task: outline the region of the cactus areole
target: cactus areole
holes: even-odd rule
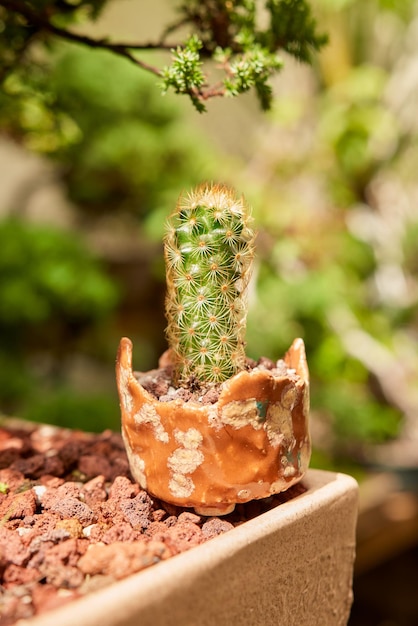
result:
[[[183,507],[194,507],[199,514],[214,515],[228,514],[239,503],[266,497],[287,489],[302,478],[308,467],[311,450],[308,422],[309,406],[309,377],[303,341],[296,339],[283,359],[269,367],[262,364],[252,368],[247,367],[244,348],[248,288],[254,254],[254,234],[248,207],[231,189],[220,185],[204,185],[179,200],[176,210],[170,215],[164,242],[167,280],[166,310],[169,351],[162,357],[160,369],[141,376],[132,372],[132,342],[125,337],[120,341],[116,369],[122,416],[122,430],[132,474],[142,487],[160,499]],[[215,389],[217,393],[210,402],[203,402],[203,395],[166,394],[159,397],[144,383],[164,372],[171,375],[171,390]]]
[[[247,311],[247,287],[251,275],[254,253],[254,238],[249,211],[242,198],[237,198],[234,192],[225,186],[215,185],[206,185],[181,198],[176,209],[170,216],[165,241],[165,253],[167,284],[166,309],[168,342],[171,349],[174,368],[174,379],[177,384],[185,384],[191,379],[206,383],[223,382],[245,367],[244,339]]]

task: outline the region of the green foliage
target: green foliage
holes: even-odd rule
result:
[[[317,33],[317,26],[306,0],[270,0],[264,3],[269,22],[267,28],[259,29],[256,0],[237,0],[233,2],[221,0],[208,0],[204,3],[188,0],[182,6],[183,21],[192,25],[198,31],[186,44],[185,48],[176,50],[171,66],[163,71],[165,91],[171,85],[177,93],[188,94],[197,110],[201,113],[207,109],[201,100],[216,95],[237,96],[254,88],[262,109],[270,109],[273,95],[270,79],[282,68],[283,62],[277,54],[281,49],[303,62],[311,62],[311,52],[319,50],[327,41],[327,37]],[[201,70],[202,55],[214,58],[225,71],[226,76],[219,85],[203,91],[205,77]]]
[[[210,176],[210,149],[202,153],[205,140],[199,145],[182,119],[181,112],[172,99],[164,99],[153,87],[153,79],[108,52],[70,49],[59,55],[49,80],[49,87],[55,96],[57,110],[70,118],[78,133],[72,143],[63,145],[55,154],[65,168],[71,199],[93,214],[123,212],[137,217],[150,216],[156,210],[162,208],[169,198],[178,194],[179,180],[184,186],[196,184],[205,171]],[[117,80],[108,80],[108,75],[117,76]]]
[[[229,72],[230,76],[224,80],[224,85],[228,96],[235,96],[248,91],[254,87],[263,110],[269,110],[273,99],[273,92],[271,86],[268,81],[273,73],[282,67],[283,63],[278,56],[269,52],[259,44],[257,44],[252,41],[246,45],[246,51],[236,60],[230,62]]]
[[[326,385],[322,385],[314,394],[313,401],[329,419],[333,428],[334,435],[339,442],[356,442],[377,444],[385,442],[399,434],[400,424],[399,412],[392,407],[383,405],[370,397],[364,384],[356,384],[351,381],[340,379],[338,387],[328,381]]]
[[[97,39],[78,34],[70,27],[81,18],[94,20],[107,0],[66,2],[59,0],[48,0],[38,3],[15,0],[0,0],[0,18],[3,24],[5,46],[0,49],[0,62],[3,61],[3,77],[25,65],[35,43],[47,48],[50,42],[59,38],[95,48],[102,48],[161,78],[163,93],[172,88],[176,94],[187,95],[198,112],[206,111],[205,103],[209,98],[220,96],[236,96],[254,88],[263,109],[270,109],[272,97],[271,77],[283,66],[276,53],[282,50],[304,62],[311,62],[311,52],[320,49],[326,41],[326,37],[319,34],[307,0],[269,0],[265,2],[265,10],[269,17],[269,25],[260,30],[256,0],[183,0],[178,9],[179,20],[165,29],[160,39],[155,42],[133,44],[113,43],[107,38]],[[138,56],[137,51],[154,50],[166,50],[170,48],[166,43],[167,36],[180,31],[183,39],[184,26],[187,34],[181,44],[172,48],[172,64],[161,69]],[[204,61],[221,58],[225,78],[212,86],[203,70]]]
[[[23,2],[19,0],[15,2],[6,0],[0,4],[0,24],[2,35],[0,39],[0,81],[12,70],[21,64],[26,64],[26,56],[31,46],[43,40],[43,19],[48,19],[53,27],[61,27],[89,19],[96,20],[107,0],[27,0]],[[39,19],[31,19],[27,16],[34,16]]]
[[[165,242],[167,285],[166,312],[168,322],[167,333],[169,345],[172,351],[176,382],[185,383],[190,380],[202,382],[222,382],[245,366],[244,337],[246,322],[246,292],[252,268],[254,234],[250,226],[250,216],[244,203],[228,188],[215,185],[210,186],[204,185],[180,200],[176,210],[170,217]]]
[[[112,309],[116,302],[116,292],[115,287],[98,266],[92,256],[74,235],[56,230],[49,227],[27,224],[16,219],[7,219],[0,223],[0,324],[4,327],[43,322],[55,315],[61,315],[74,320],[92,320]]]
[[[204,2],[196,0],[186,0],[182,5],[180,10],[184,20],[193,25],[202,44],[205,54],[214,53],[216,49],[229,49],[234,53],[239,54],[248,50],[248,44],[259,44],[267,52],[275,52],[281,49],[303,62],[311,62],[311,52],[320,49],[327,41],[327,36],[317,33],[317,23],[313,16],[309,3],[305,0],[266,0],[264,4],[265,16],[263,23],[264,28],[260,28],[258,0],[208,0]]]
[[[0,125],[5,132],[17,138],[29,148],[45,153],[61,165],[61,171],[69,190],[69,197],[84,209],[85,217],[116,212],[130,214],[136,217],[152,216],[155,211],[162,210],[168,198],[178,194],[179,180],[183,186],[195,185],[203,176],[211,176],[210,150],[202,137],[199,144],[181,119],[181,112],[171,98],[163,99],[153,88],[153,79],[146,74],[139,73],[132,65],[106,51],[94,51],[62,45],[45,65],[21,69],[4,82],[4,91],[0,93]],[[117,76],[117,80],[109,80],[108,76]]]
[[[263,33],[263,39],[267,42],[270,49],[274,49],[282,48],[287,52],[303,62],[311,62],[312,52],[318,50],[327,43],[328,39],[326,35],[317,33],[317,27],[316,20],[313,18],[311,9],[305,0],[267,0],[266,7],[270,13],[270,31]]]
[[[30,421],[51,424],[67,428],[78,428],[85,431],[88,424],[88,432],[101,432],[107,428],[117,430],[119,423],[119,410],[116,394],[96,393],[86,394],[76,393],[73,388],[59,387],[53,392],[42,397],[34,395],[32,400],[23,412],[22,417]]]
[[[332,173],[330,180],[341,199],[347,198],[348,204],[352,203],[371,178],[376,170],[390,157],[398,139],[399,128],[395,115],[384,104],[383,98],[387,80],[387,74],[382,68],[366,64],[353,68],[345,81],[334,86],[324,96],[322,107],[323,114],[320,123],[320,133],[332,148],[339,165]]]
[[[142,260],[132,259],[122,250],[122,260],[111,258],[103,268],[88,250],[79,233],[67,233],[14,218],[0,223],[0,410],[28,416],[45,409],[45,420],[53,420],[59,409],[49,408],[48,399],[71,385],[69,367],[73,354],[82,354],[92,368],[113,369],[115,343],[121,333],[129,332],[126,327],[118,330],[107,325],[118,301],[119,315],[136,320],[132,334],[137,344],[144,343],[141,357],[147,370],[165,344],[161,329],[149,331],[149,320],[141,327],[144,306],[140,296],[163,299],[163,271],[160,246],[149,241],[161,242],[167,203],[177,196],[179,187],[196,185],[203,175],[210,178],[214,172],[211,163],[211,149],[203,137],[197,143],[198,131],[191,132],[177,104],[170,96],[163,99],[153,87],[153,78],[106,51],[61,45],[42,64],[23,67],[9,76],[0,95],[0,125],[3,131],[27,147],[50,157],[57,166],[57,172],[71,201],[80,229],[117,228],[116,240],[134,237]],[[88,412],[82,408],[90,401],[80,396],[81,410],[74,408],[73,419]],[[109,406],[114,413],[113,427],[117,427],[117,408],[110,393]],[[93,428],[90,423],[72,422],[83,428]],[[15,213],[25,215],[25,207],[19,204]],[[71,425],[70,414],[66,412],[67,425]]]
[[[413,112],[417,85],[412,88],[408,72],[415,54],[406,42],[413,31],[413,19],[402,21],[413,3],[392,3],[382,12],[378,2],[362,3],[356,0],[340,3],[341,11],[332,2],[322,1],[331,45],[319,59],[314,87],[286,94],[274,104],[264,143],[254,148],[262,165],[261,188],[255,183],[253,204],[260,230],[258,254],[260,261],[256,291],[249,313],[247,335],[249,355],[257,358],[261,353],[276,359],[296,336],[302,336],[306,342],[311,378],[313,420],[321,424],[323,438],[315,444],[332,455],[362,456],[364,444],[380,443],[397,436],[416,414],[414,387],[418,372],[416,345],[418,318],[416,178],[414,166],[418,157],[418,135]],[[396,33],[393,46],[397,56],[388,54],[385,36]],[[380,38],[370,33],[369,23],[381,24]],[[250,166],[245,172],[246,180],[252,174]]]
[[[0,350],[0,416],[3,411],[8,412],[13,411],[16,406],[21,407],[24,402],[32,394],[35,384],[34,376],[30,372],[23,353],[23,348],[21,344],[22,337],[17,337],[16,333],[12,333],[10,328],[6,328],[2,327],[0,336],[2,343]]]
[[[120,315],[137,320],[132,335],[137,343],[145,344],[141,356],[146,370],[164,345],[161,329],[149,331],[149,321],[141,327],[144,306],[140,299],[143,291],[148,301],[151,295],[163,300],[161,248],[149,240],[161,241],[167,203],[177,196],[179,187],[196,185],[203,176],[212,177],[211,150],[204,138],[197,142],[198,131],[192,133],[177,104],[170,96],[163,99],[153,87],[153,78],[109,52],[61,45],[42,63],[22,66],[8,77],[0,94],[0,127],[26,147],[51,157],[57,166],[56,172],[73,204],[73,212],[81,230],[117,228],[116,241],[133,236],[142,260],[132,259],[122,251],[122,262],[116,257],[107,260],[106,269],[87,250],[78,233],[65,233],[16,219],[4,220],[0,231],[0,410],[26,416],[45,410],[45,420],[52,421],[59,412],[47,400],[72,384],[70,366],[73,355],[82,354],[95,381],[94,367],[113,369],[115,343],[126,328],[115,330],[115,316],[109,333],[108,321],[118,300]],[[88,413],[83,408],[89,400],[80,396],[81,409],[74,408],[73,420]],[[117,427],[118,412],[111,392],[108,405],[113,412],[113,427]],[[93,428],[90,422],[74,422],[82,428]],[[86,390],[74,387],[74,397]],[[66,411],[66,425],[71,425],[71,415]],[[15,209],[25,214],[25,205]]]
[[[167,67],[162,70],[163,84],[163,93],[166,93],[171,86],[177,94],[189,94],[196,109],[200,112],[205,111],[205,107],[197,95],[198,91],[205,84],[205,77],[201,69],[202,64],[199,54],[199,50],[203,45],[196,35],[192,35],[186,42],[183,48],[178,47],[173,56],[173,60],[171,66]]]
[[[76,234],[62,231],[46,226],[30,224],[16,218],[9,218],[0,222],[0,406],[7,411],[14,411],[17,405],[21,411],[29,403],[34,402],[42,377],[31,357],[31,351],[44,355],[49,351],[59,359],[65,351],[65,342],[75,338],[85,329],[93,330],[114,308],[119,296],[117,287]],[[51,357],[47,361],[54,365]]]
[[[319,29],[307,2],[294,0],[259,2],[252,0],[183,0],[176,21],[156,43],[158,55],[140,48],[113,47],[110,39],[58,45],[57,38],[69,40],[65,32],[53,33],[50,23],[70,33],[92,2],[49,2],[45,13],[36,2],[12,3],[37,12],[37,22],[0,2],[0,74],[4,78],[0,92],[0,124],[3,131],[30,149],[51,156],[57,164],[82,228],[105,224],[133,233],[146,262],[140,267],[126,255],[120,263],[126,294],[143,289],[146,296],[131,297],[129,309],[119,308],[110,333],[98,328],[101,304],[93,305],[94,317],[84,318],[88,306],[76,306],[63,269],[65,288],[38,276],[28,256],[13,280],[16,287],[5,287],[5,311],[0,331],[0,400],[23,415],[70,425],[79,417],[91,426],[88,411],[97,416],[98,430],[106,409],[86,408],[88,400],[72,389],[73,400],[57,366],[48,385],[40,385],[38,354],[59,348],[65,356],[75,347],[68,339],[80,325],[88,330],[91,352],[98,350],[110,369],[120,327],[134,336],[146,370],[157,362],[153,319],[142,326],[137,320],[163,274],[157,247],[149,252],[148,232],[158,240],[167,209],[180,188],[190,188],[203,180],[219,179],[219,174],[250,197],[260,226],[257,286],[251,294],[247,329],[248,355],[279,357],[297,335],[305,339],[312,382],[313,421],[319,420],[326,433],[316,441],[317,455],[351,454],[359,442],[380,442],[396,435],[405,418],[396,390],[385,388],[388,378],[380,375],[379,353],[387,355],[398,375],[410,376],[409,387],[413,387],[418,372],[415,346],[418,328],[416,178],[418,143],[414,109],[415,90],[412,72],[416,0],[316,0]],[[269,115],[249,126],[248,139],[265,128],[266,138],[248,149],[249,162],[234,161],[232,174],[225,159],[213,159],[212,152],[170,97],[161,98],[155,87],[156,80],[167,90],[185,94],[201,111],[212,96],[234,96],[255,89],[264,108],[273,107]],[[292,64],[293,78],[277,100],[271,98],[272,79],[289,58],[311,62],[319,49],[313,72]],[[379,349],[366,355],[350,337],[353,330]],[[327,26],[331,45],[322,49],[325,39],[320,33]],[[78,10],[59,16],[66,3]],[[0,240],[0,258],[10,247]],[[33,302],[30,309],[24,306],[23,293]],[[216,62],[215,84],[208,78]],[[172,65],[163,57],[172,48]],[[144,60],[152,71],[139,71]],[[2,278],[0,285],[0,310],[3,305]],[[73,272],[84,272],[76,262]],[[63,355],[53,355],[55,366]],[[84,334],[82,350],[88,345]]]

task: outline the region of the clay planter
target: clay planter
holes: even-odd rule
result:
[[[303,480],[306,492],[226,533],[190,550],[65,606],[28,621],[28,626],[124,626],[231,626],[269,626],[277,623],[292,626],[346,626],[352,601],[352,577],[355,547],[355,529],[357,513],[357,483],[349,476],[310,469]]]
[[[266,497],[287,489],[302,478],[308,467],[311,449],[308,425],[309,399],[309,378],[303,341],[296,339],[284,358],[285,368],[281,370],[255,369],[238,373],[222,385],[218,400],[213,404],[182,400],[160,401],[143,388],[132,372],[132,342],[124,337],[120,343],[116,369],[122,416],[122,432],[133,476],[151,494],[167,502],[186,507],[193,507],[201,514],[227,514],[234,509],[235,504]]]

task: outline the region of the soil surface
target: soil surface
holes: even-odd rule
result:
[[[173,370],[170,360],[170,354],[167,350],[160,359],[160,368],[144,372],[134,372],[135,377],[141,385],[144,388],[152,395],[161,402],[168,402],[176,399],[180,399],[184,402],[192,401],[204,404],[213,404],[217,402],[222,389],[223,383],[205,385],[196,380],[190,380],[183,386],[175,386],[172,380],[173,374]],[[262,357],[257,361],[247,358],[245,368],[247,371],[270,370],[275,377],[287,376],[297,380],[299,377],[293,369],[288,368],[284,360],[280,359],[276,363],[266,357]]]
[[[28,618],[59,606],[198,545],[304,492],[302,483],[268,499],[237,505],[235,511],[227,516],[207,518],[195,514],[192,510],[179,508],[151,497],[134,482],[131,476],[121,436],[108,430],[100,434],[89,434],[47,426],[26,425],[16,422],[10,427],[0,427],[0,626],[9,626],[19,619]]]

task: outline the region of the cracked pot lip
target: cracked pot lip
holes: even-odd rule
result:
[[[218,401],[211,405],[202,405],[195,401],[186,402],[179,399],[161,402],[141,386],[132,372],[132,341],[122,337],[119,348],[117,362],[117,379],[122,411],[122,431],[133,475],[140,484],[156,497],[181,506],[197,508],[201,514],[227,514],[235,503],[262,498],[287,489],[302,478],[308,466],[310,454],[310,440],[308,424],[309,400],[309,377],[303,341],[296,338],[284,359],[290,372],[287,376],[274,376],[270,370],[241,371],[223,384]]]

